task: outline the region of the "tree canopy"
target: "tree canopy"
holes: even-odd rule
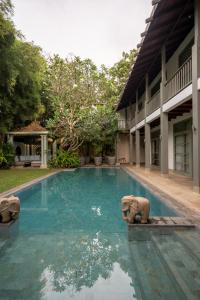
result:
[[[0,134],[6,133],[6,132],[14,127],[22,125],[27,121],[34,119],[41,108],[41,101],[40,101],[42,74],[45,62],[45,61],[41,53],[41,49],[33,44],[25,41],[20,33],[16,31],[14,24],[10,18],[12,13],[12,6],[10,1],[2,0],[0,2]]]

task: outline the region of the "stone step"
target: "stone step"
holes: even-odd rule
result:
[[[132,224],[128,224],[129,227],[137,227],[148,228],[163,227],[182,228],[186,228],[190,229],[191,228],[195,228],[195,224],[190,220],[182,217],[152,217],[149,219],[149,223],[145,224],[138,224],[136,223]]]
[[[130,242],[130,248],[133,265],[133,267],[140,283],[140,288],[142,300],[154,299],[155,300],[167,300],[172,299],[181,300],[185,300],[187,299],[174,278],[167,267],[163,263],[160,256],[157,251],[152,241],[138,241],[136,242]]]
[[[183,292],[187,300],[196,300],[200,299],[200,264],[199,257],[197,257],[178,239],[175,234],[168,236],[160,235],[152,234],[152,240],[159,253],[162,258],[163,262],[168,268],[178,284],[180,288]]]

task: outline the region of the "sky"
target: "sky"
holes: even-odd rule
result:
[[[18,30],[20,30],[28,41],[32,41],[43,49],[45,55],[59,54],[62,57],[72,54],[80,56],[82,58],[90,58],[99,66],[104,63],[107,66],[111,66],[120,59],[122,52],[135,48],[140,41],[140,35],[145,29],[145,19],[150,16],[152,7],[151,0],[13,0],[14,8],[14,22]]]

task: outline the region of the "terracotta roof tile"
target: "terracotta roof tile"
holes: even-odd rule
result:
[[[32,123],[25,127],[24,127],[14,130],[14,132],[42,132],[47,131],[47,129],[41,126],[39,122],[35,121],[32,122]]]

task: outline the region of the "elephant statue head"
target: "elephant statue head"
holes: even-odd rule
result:
[[[20,210],[20,203],[19,198],[14,196],[11,196],[7,198],[1,198],[0,201],[0,222],[3,223],[7,223],[18,218]]]
[[[143,224],[148,223],[149,214],[150,210],[150,205],[149,200],[143,197],[136,197],[133,195],[127,195],[129,196],[125,196],[121,199],[122,205],[122,214],[123,220],[131,224],[131,223],[135,223],[138,222]]]

